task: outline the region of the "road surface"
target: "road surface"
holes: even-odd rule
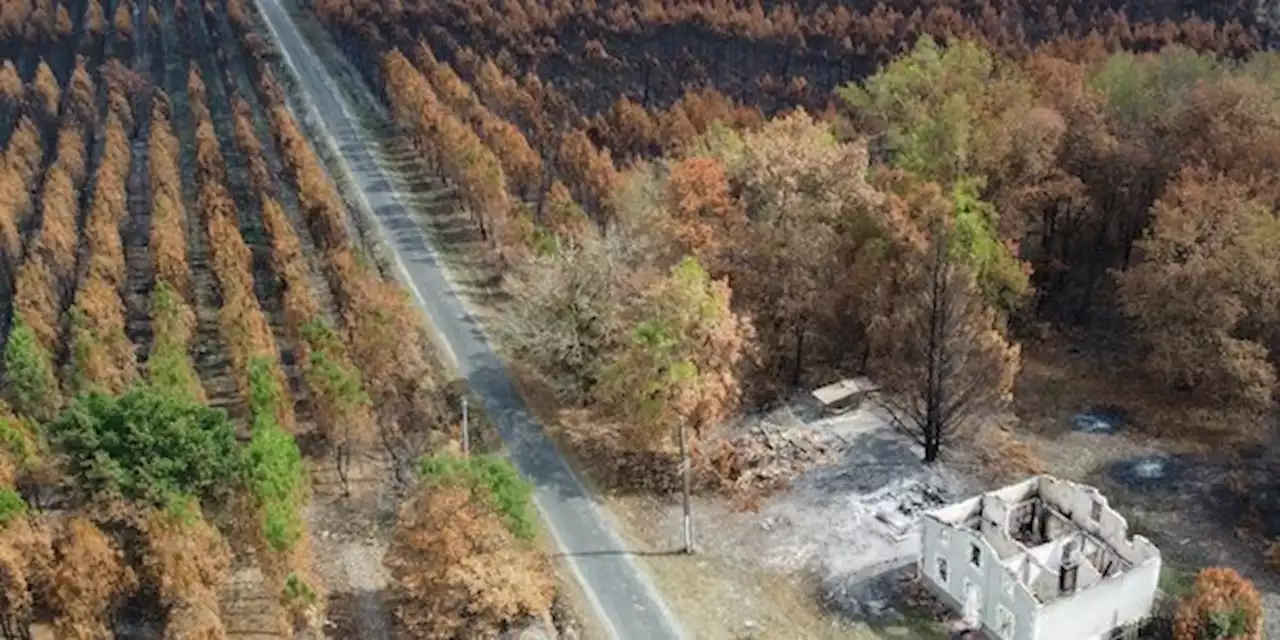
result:
[[[313,50],[279,0],[258,0],[260,10],[294,76],[322,134],[328,137],[343,169],[349,174],[357,200],[371,211],[401,276],[425,312],[459,370],[475,393],[484,399],[486,413],[494,420],[516,466],[535,486],[534,497],[545,526],[555,540],[605,628],[617,639],[656,640],[683,638],[681,628],[646,575],[635,564],[595,500],[530,415],[478,323],[466,311],[429,241],[389,172],[382,167],[376,150],[378,142],[355,115],[355,108],[337,88],[336,80]]]

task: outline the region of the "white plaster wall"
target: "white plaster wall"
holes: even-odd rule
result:
[[[1159,556],[1158,550],[1143,537],[1127,538],[1127,523],[1121,515],[1109,506],[1105,498],[1095,488],[1045,477],[1040,486],[1041,495],[1067,514],[1075,524],[1103,539],[1108,545],[1112,546],[1120,557],[1135,565],[1142,563],[1146,559]],[[1096,500],[1102,501],[1102,509],[1099,520],[1095,522],[1089,518],[1092,503]]]
[[[1115,627],[1142,620],[1151,610],[1158,581],[1161,563],[1159,558],[1153,558],[1125,572],[1108,578],[1067,598],[1057,600],[1040,608],[1034,640],[1098,640]]]
[[[1002,604],[1016,616],[1014,636],[1000,640],[1035,640],[1035,601],[1029,592],[1011,576],[1013,591],[1012,597],[1005,592],[1005,567],[992,547],[973,531],[951,529],[947,546],[941,545],[940,532],[947,526],[927,516],[922,519],[922,549],[918,568],[925,585],[953,609],[958,616],[963,615],[965,580],[971,580],[981,591],[980,621],[991,631],[992,638],[998,638],[998,606]],[[938,583],[936,558],[940,555],[946,559],[949,567],[947,584]],[[982,551],[981,568],[974,568],[970,561],[970,544],[977,544]]]
[[[957,524],[962,522],[973,513],[981,507],[983,498],[979,495],[960,502],[936,509],[931,513],[936,517],[942,521]]]

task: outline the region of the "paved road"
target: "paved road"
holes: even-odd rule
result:
[[[496,421],[501,435],[521,473],[535,484],[535,499],[545,525],[558,544],[604,626],[618,639],[659,640],[684,637],[678,624],[645,574],[635,565],[605,515],[528,412],[479,325],[465,310],[426,236],[395,186],[392,174],[382,167],[375,152],[377,142],[354,115],[354,108],[336,87],[336,82],[278,0],[258,0],[262,12],[322,129],[327,133],[361,198],[374,215],[400,272],[447,347],[450,356],[476,393],[484,398],[486,413]]]

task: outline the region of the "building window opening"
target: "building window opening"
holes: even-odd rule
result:
[[[978,545],[974,544],[971,547],[970,560],[972,565],[976,568],[981,568],[981,549]]]
[[[1095,500],[1091,503],[1090,514],[1090,520],[1096,523],[1100,521],[1102,510],[1102,505],[1100,501]]]
[[[937,574],[940,582],[944,584],[948,583],[948,566],[946,558],[939,557],[937,560]]]

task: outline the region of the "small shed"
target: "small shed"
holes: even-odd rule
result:
[[[857,408],[872,393],[878,390],[878,386],[867,377],[858,377],[841,380],[817,389],[812,392],[813,397],[819,402],[824,411],[832,413],[839,413]]]

